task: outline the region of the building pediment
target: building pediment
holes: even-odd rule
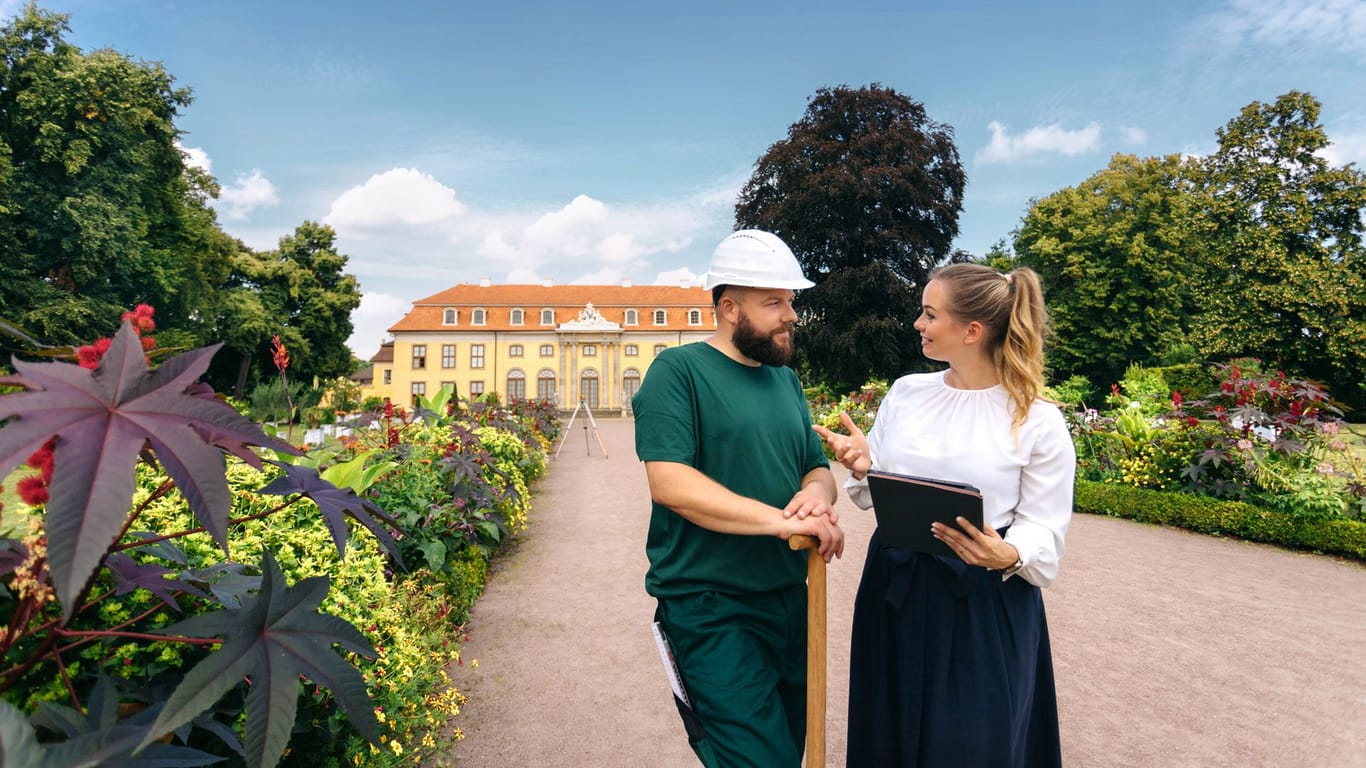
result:
[[[606,319],[601,315],[591,302],[588,302],[585,307],[578,315],[576,319],[559,324],[556,329],[560,332],[579,333],[621,332],[623,328],[620,324]]]

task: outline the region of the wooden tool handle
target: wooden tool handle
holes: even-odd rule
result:
[[[807,649],[806,764],[807,768],[825,768],[826,684],[826,564],[819,551],[820,540],[814,536],[795,534],[789,537],[788,542],[791,550],[808,550]]]

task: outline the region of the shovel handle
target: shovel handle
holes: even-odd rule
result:
[[[805,751],[807,768],[825,768],[826,682],[826,564],[819,552],[819,539],[813,536],[796,534],[788,538],[790,550],[808,550],[807,637],[808,635],[807,660],[806,743]]]

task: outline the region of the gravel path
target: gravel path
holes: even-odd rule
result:
[[[1053,641],[1065,762],[1072,766],[1133,767],[1294,766],[1366,767],[1366,568],[1353,563],[1102,517],[1079,515],[1074,519],[1059,581],[1044,593]],[[471,613],[463,665],[453,671],[457,686],[470,698],[456,722],[467,736],[452,752],[458,766],[695,766],[649,633],[654,601],[643,590],[649,499],[643,467],[635,458],[630,419],[597,419],[607,458],[580,417],[535,493],[530,526],[495,563],[486,592]],[[873,520],[842,497],[838,506],[847,537],[846,556],[829,567],[828,766],[843,765],[851,608]]]

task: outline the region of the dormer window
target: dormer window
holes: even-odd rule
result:
[[[445,325],[456,325],[458,320],[458,310],[451,308],[444,309],[442,324]]]
[[[628,326],[634,326],[638,325],[638,310],[634,309],[627,309],[625,312],[624,324]]]
[[[555,324],[554,316],[554,311],[551,309],[542,309],[540,312],[540,325],[545,326],[550,326]]]
[[[697,326],[701,325],[701,311],[697,309],[690,309],[688,312],[688,324],[691,326]]]
[[[524,311],[519,308],[511,309],[510,316],[510,324],[516,326],[520,326],[524,325]]]
[[[653,313],[653,324],[656,326],[663,326],[667,324],[666,319],[666,311],[661,309],[656,309]]]
[[[471,311],[471,324],[477,326],[482,326],[486,324],[486,309],[478,308]]]

